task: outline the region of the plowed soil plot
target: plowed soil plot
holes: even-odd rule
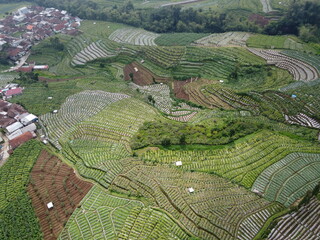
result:
[[[188,100],[190,99],[188,94],[185,92],[184,88],[183,88],[186,84],[191,82],[190,78],[189,80],[181,81],[175,80],[174,83],[174,90],[173,88],[175,96],[180,99]]]
[[[125,80],[127,81],[131,80],[130,73],[134,74],[133,75],[133,82],[138,85],[143,86],[152,84],[156,82],[167,82],[168,79],[163,77],[160,77],[152,73],[151,71],[139,64],[134,62],[125,66],[124,71]]]
[[[92,184],[79,179],[75,174],[72,168],[61,162],[57,157],[52,155],[43,150],[32,170],[30,182],[28,186],[28,191],[32,199],[32,203],[34,207],[36,214],[39,219],[44,238],[52,240],[57,238],[64,225],[82,199],[91,188]],[[51,202],[53,203],[53,208],[49,209],[47,204]]]

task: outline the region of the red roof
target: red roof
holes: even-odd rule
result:
[[[64,27],[65,29],[65,25],[63,24],[58,24],[58,25],[54,27],[55,32],[56,31],[59,31],[63,29]]]
[[[16,89],[11,89],[5,92],[5,96],[12,96],[22,94],[23,89],[21,88],[14,88]]]
[[[32,30],[34,26],[32,25],[27,25],[26,29],[28,30]]]
[[[19,68],[15,71],[22,72],[32,72],[33,68],[33,66],[23,66]]]
[[[34,133],[30,132],[26,132],[21,135],[9,141],[9,144],[12,150],[16,148],[22,144],[30,140],[35,137],[37,136]]]

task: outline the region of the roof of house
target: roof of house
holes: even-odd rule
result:
[[[33,123],[31,124],[30,124],[20,129],[22,133],[29,132],[27,131],[31,132],[35,131],[37,128],[35,124]]]
[[[11,96],[15,95],[22,94],[23,89],[19,87],[18,88],[12,89],[9,90],[4,93],[6,97],[7,96]]]
[[[24,133],[20,130],[22,129],[19,129],[17,130],[12,133],[8,135],[7,136],[8,139],[11,140],[12,140],[17,137],[23,134]]]
[[[20,120],[22,124],[26,125],[30,122],[38,119],[38,117],[33,114],[29,114]]]
[[[23,127],[23,124],[19,122],[16,122],[6,127],[6,131],[11,134],[13,132]]]
[[[21,135],[17,137],[12,140],[9,141],[10,148],[13,149],[17,148],[17,147],[26,142],[30,140],[35,137],[36,137],[35,133],[31,132],[26,132]]]
[[[32,25],[27,25],[26,29],[28,30],[32,30],[34,26]]]

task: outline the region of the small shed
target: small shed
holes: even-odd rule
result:
[[[16,122],[6,127],[6,131],[10,134],[19,129],[23,127],[23,124],[19,122]]]
[[[220,83],[224,83],[224,80],[219,80]]]
[[[138,68],[136,67],[134,67],[135,72],[138,72]]]
[[[48,97],[49,100],[52,100],[54,98],[52,97]]]
[[[194,191],[194,190],[191,186],[189,189],[188,187],[188,192],[191,193],[195,192]]]
[[[53,110],[54,115],[55,114],[58,113],[58,110]]]
[[[174,164],[177,166],[182,166],[182,161],[178,161]]]
[[[51,202],[47,203],[47,207],[48,209],[52,209],[54,205],[52,204],[54,203]]]
[[[297,98],[297,95],[293,94],[290,96],[293,98]]]

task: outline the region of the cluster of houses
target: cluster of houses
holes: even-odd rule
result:
[[[9,146],[9,153],[22,144],[30,140],[31,139],[36,137],[36,133],[37,127],[35,123],[38,121],[38,117],[28,112],[21,106],[17,104],[11,103],[4,100],[0,100],[0,127],[2,128],[5,135],[8,140]]]
[[[0,51],[5,47],[9,58],[13,61],[16,62],[22,57],[26,55],[33,44],[57,33],[61,33],[73,35],[77,35],[79,31],[78,27],[80,26],[81,19],[70,15],[65,11],[52,8],[45,8],[37,6],[33,6],[31,7],[25,7],[21,8],[14,13],[1,20],[0,21]]]

